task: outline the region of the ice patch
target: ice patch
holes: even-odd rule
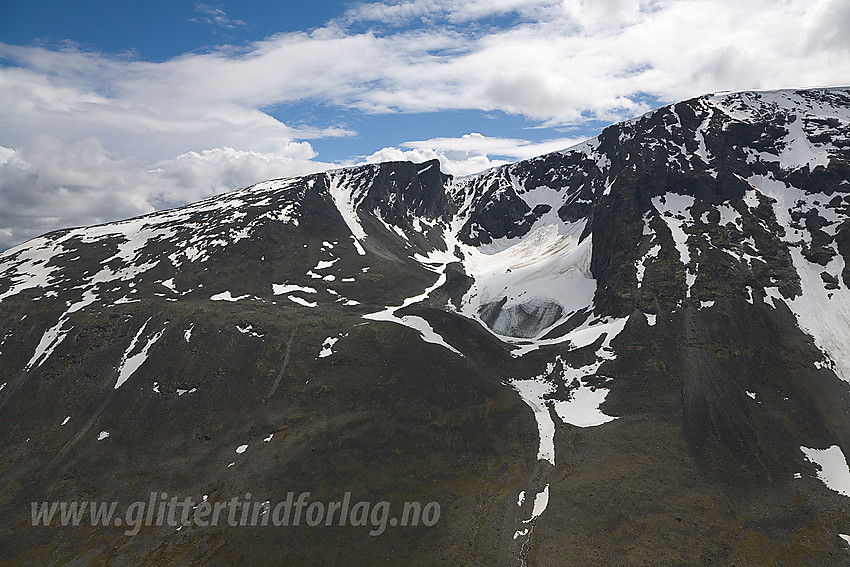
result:
[[[568,226],[550,225],[542,226],[508,247],[488,255],[477,249],[464,249],[466,273],[474,278],[474,283],[461,302],[461,312],[466,316],[480,321],[502,339],[542,335],[574,313],[591,305],[597,285],[589,270],[592,247],[591,238],[579,239],[585,223],[581,221]],[[548,319],[541,321],[536,315],[547,315]],[[520,315],[530,313],[530,318]]]

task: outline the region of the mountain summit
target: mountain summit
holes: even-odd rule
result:
[[[687,100],[605,129],[598,137],[573,148],[462,178],[443,174],[437,161],[384,163],[267,182],[195,204],[116,223],[53,232],[0,254],[0,522],[0,565],[271,565],[847,565],[850,555],[850,262],[850,88],[728,93]],[[266,527],[145,525],[132,537],[121,526],[32,526],[31,502],[79,501],[133,503],[164,492],[216,503],[251,494],[254,501],[283,502],[290,491],[329,503],[350,492],[359,501],[438,502],[442,514],[433,525],[389,526],[380,535],[352,525]]]

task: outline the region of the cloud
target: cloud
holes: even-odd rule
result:
[[[487,137],[477,132],[473,132],[457,138],[440,137],[422,141],[414,141],[402,143],[404,147],[420,149],[430,148],[448,153],[455,159],[459,159],[463,156],[487,154],[515,159],[525,159],[551,152],[565,149],[584,141],[583,139],[569,138],[563,138],[535,143],[519,139],[492,137]]]
[[[268,179],[307,174],[330,168],[334,165],[314,160],[316,155],[308,142],[292,142],[276,154],[237,150],[229,147],[187,153],[152,164],[122,157],[105,149],[97,139],[91,138],[67,144],[51,136],[35,136],[18,150],[0,146],[0,250],[57,228],[96,224],[139,215],[192,202]]]
[[[42,48],[16,48],[0,44],[0,54],[16,58],[24,67],[0,68],[0,119],[6,127],[0,137],[0,143],[17,148],[33,135],[47,133],[67,143],[85,137],[96,137],[113,150],[152,160],[167,158],[191,150],[228,146],[263,152],[274,152],[291,140],[349,135],[348,131],[337,126],[293,128],[254,106],[224,94],[212,98],[202,92],[203,88],[217,86],[200,82],[200,90],[175,85],[169,89],[172,74],[186,73],[183,81],[192,79],[189,68],[177,71],[155,64],[133,61],[129,62],[74,50],[50,52]],[[159,82],[163,87],[145,85],[146,81]],[[227,69],[208,68],[209,72],[221,72]]]
[[[397,147],[386,147],[365,158],[365,163],[380,163],[390,161],[410,161],[416,163],[437,159],[440,163],[441,171],[457,176],[467,176],[494,167],[508,163],[506,160],[492,159],[485,155],[472,155],[460,160],[453,159],[444,152],[431,148],[404,150]]]
[[[348,23],[359,22],[379,22],[398,26],[416,22],[432,22],[442,20],[453,23],[465,23],[489,17],[514,13],[519,16],[539,15],[541,9],[556,7],[559,2],[552,0],[467,0],[463,1],[449,0],[407,0],[392,2],[375,2],[361,3],[349,9],[341,20]]]
[[[36,136],[19,149],[2,148],[0,161],[0,249],[60,227],[84,225],[133,216],[153,211],[154,207],[145,199],[144,195],[155,193],[159,188],[138,169],[107,153],[96,139],[82,140],[66,147],[59,140],[46,136]]]
[[[208,146],[242,146],[243,141],[230,139],[236,126],[268,131],[254,140],[266,140],[271,132],[292,139],[324,135],[329,129],[346,130],[334,124],[298,130],[279,122],[261,109],[305,100],[370,113],[458,110],[505,111],[553,124],[578,124],[590,119],[615,120],[648,110],[646,100],[670,101],[715,90],[841,84],[850,74],[846,37],[850,37],[850,19],[834,0],[592,0],[500,0],[492,3],[481,0],[413,0],[406,2],[361,4],[351,12],[359,17],[418,23],[412,26],[356,32],[341,20],[309,33],[282,33],[240,48],[226,46],[208,53],[191,53],[160,63],[117,59],[91,53],[0,46],[0,56],[15,62],[19,69],[7,69],[9,82],[20,83],[15,103],[31,114],[53,118],[83,113],[95,123],[126,121],[125,129],[176,130],[179,135],[203,134],[220,124],[219,138]],[[524,16],[506,26],[447,26],[444,19],[474,20],[508,11]],[[23,100],[25,93],[44,103],[37,107]],[[435,17],[422,24],[423,14]]]
[[[836,49],[846,53],[850,52],[850,7],[850,3],[842,0],[832,0],[821,2],[809,12],[803,24],[806,33],[807,47],[810,52],[815,52],[825,49],[829,50]]]
[[[317,155],[308,142],[293,142],[277,153],[248,152],[226,147],[186,153],[158,163],[147,172],[154,175],[167,187],[173,188],[169,195],[156,195],[157,204],[172,206],[194,201],[269,179],[305,175],[335,167],[335,164],[313,160]]]
[[[457,138],[438,137],[427,140],[404,142],[400,147],[386,147],[365,158],[367,163],[378,163],[384,161],[412,161],[416,163],[436,159],[440,161],[442,171],[458,176],[465,176],[520,159],[525,159],[568,148],[584,140],[579,139],[563,138],[535,143],[524,140],[507,138],[489,137],[473,132]]]
[[[212,25],[227,29],[232,29],[241,26],[247,25],[245,21],[231,19],[224,10],[213,7],[207,4],[200,3],[195,6],[195,11],[201,15],[190,19],[192,22]]]

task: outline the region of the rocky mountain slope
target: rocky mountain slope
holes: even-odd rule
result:
[[[121,222],[51,233],[0,254],[0,557],[0,565],[847,565],[850,552],[850,262],[850,89],[713,94],[682,102],[615,126],[574,148],[460,179],[440,173],[439,163],[389,163],[267,182],[200,203]],[[31,526],[31,501],[147,501],[151,491],[220,502],[251,493],[254,501],[282,502],[291,490],[328,503],[348,492],[361,501],[439,502],[440,520],[431,526],[393,526],[376,536],[363,526],[144,526],[132,537],[120,526]]]

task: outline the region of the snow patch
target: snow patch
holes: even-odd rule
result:
[[[240,325],[236,325],[237,330],[241,333],[250,335],[261,339],[264,335],[260,334],[253,330],[252,324],[248,324],[247,327],[241,327]]]
[[[671,231],[674,243],[679,253],[682,264],[686,266],[691,262],[690,253],[687,243],[688,236],[683,227],[692,225],[692,217],[689,210],[695,203],[695,199],[691,196],[672,193],[667,193],[663,196],[652,197],[652,203]]]
[[[366,238],[366,233],[360,224],[356,211],[356,206],[354,193],[353,189],[337,176],[329,175],[329,191],[333,201],[343,220],[351,232],[351,237],[355,247],[359,255],[365,255],[366,253],[361,244],[360,241]]]
[[[290,293],[297,291],[313,294],[317,293],[316,289],[311,287],[304,286],[300,286],[293,284],[272,284],[273,295],[280,295]]]
[[[508,384],[517,391],[523,401],[533,410],[538,427],[539,439],[538,460],[545,460],[555,466],[554,436],[555,428],[547,403],[543,396],[552,392],[554,388],[549,384],[539,379],[530,380],[511,380]]]
[[[569,424],[580,427],[594,427],[615,420],[615,417],[604,414],[599,407],[605,400],[609,392],[607,388],[593,388],[589,386],[583,385],[571,392],[571,399],[564,401],[555,401],[554,406],[556,413],[563,422]]]
[[[821,450],[809,448],[802,446],[800,448],[808,460],[818,466],[817,476],[828,488],[850,498],[850,471],[844,454],[838,445],[833,445],[828,448]]]
[[[661,249],[661,245],[653,245],[640,259],[635,262],[636,276],[639,289],[642,285],[642,284],[647,264],[653,259],[657,257]]]
[[[334,260],[328,261],[323,260],[319,261],[315,267],[314,266],[313,270],[320,270],[328,268],[332,266],[338,261],[339,261],[339,258],[335,258]]]
[[[461,352],[446,342],[432,327],[428,321],[421,317],[410,315],[406,315],[397,320],[406,326],[418,331],[422,340],[426,342],[443,346],[452,352],[461,356],[465,356]]]
[[[331,356],[333,353],[332,347],[338,342],[340,338],[347,335],[340,335],[336,337],[328,337],[324,340],[322,344],[322,348],[317,358],[325,358]]]
[[[65,338],[69,330],[63,330],[63,327],[67,320],[63,315],[55,325],[47,330],[42,337],[32,357],[25,367],[25,370],[29,370],[34,366],[40,366],[52,353],[55,349]]]
[[[297,304],[307,307],[313,308],[317,306],[317,302],[311,302],[297,296],[289,295],[288,294],[287,298]]]
[[[251,297],[248,295],[244,295],[236,297],[232,296],[230,291],[225,291],[218,294],[216,294],[210,297],[210,300],[215,301],[224,301],[235,302],[244,299]]]
[[[543,491],[539,492],[535,496],[534,504],[531,517],[526,520],[523,520],[524,523],[529,523],[537,519],[544,512],[548,505],[549,499],[549,484],[547,484]]]
[[[133,375],[141,366],[147,358],[149,350],[164,333],[164,329],[158,333],[149,338],[141,351],[131,356],[129,356],[134,349],[138,340],[150,319],[148,319],[143,325],[132,340],[130,345],[125,352],[118,370],[119,374],[114,389],[117,389]]]

